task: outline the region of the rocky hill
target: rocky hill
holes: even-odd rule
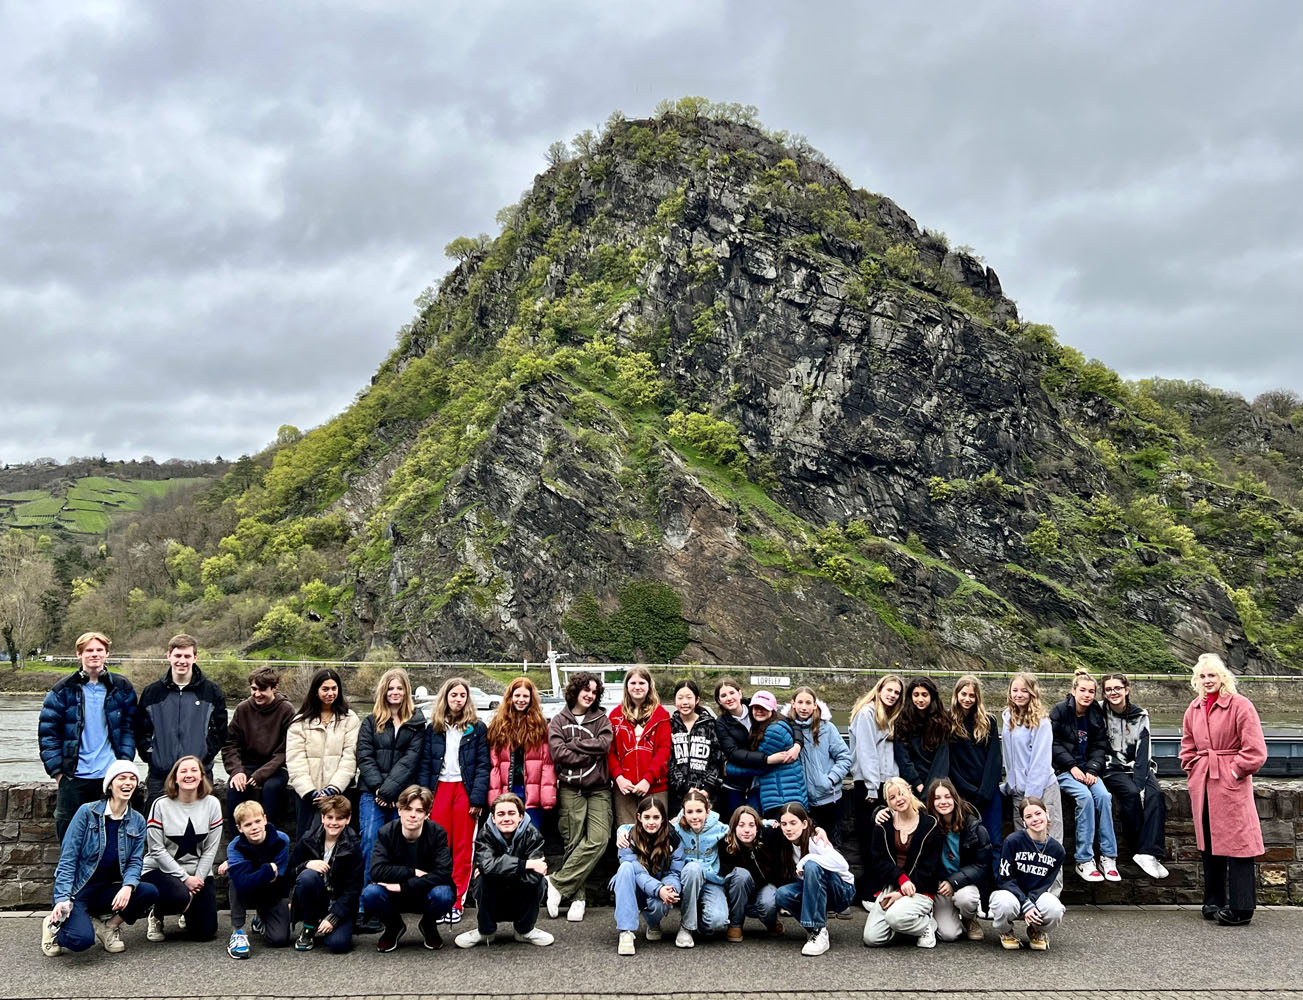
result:
[[[1050,326],[1025,322],[981,258],[920,227],[891,199],[856,188],[805,142],[762,131],[747,110],[686,99],[641,122],[613,118],[599,136],[582,134],[501,218],[501,234],[449,244],[459,266],[421,299],[395,350],[348,411],[263,459],[251,481],[221,489],[210,502],[234,526],[225,537],[196,547],[184,596],[165,595],[201,635],[236,603],[262,593],[266,612],[249,633],[251,648],[356,654],[391,643],[405,659],[538,657],[549,641],[582,657],[788,664],[1091,667],[1171,671],[1211,648],[1243,672],[1303,667],[1299,415],[1263,409],[1196,383],[1132,383],[1058,342]]]

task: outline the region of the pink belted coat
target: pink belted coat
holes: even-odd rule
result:
[[[1252,703],[1245,697],[1223,691],[1210,710],[1206,710],[1204,696],[1196,697],[1184,714],[1179,762],[1187,775],[1197,844],[1199,850],[1225,857],[1256,857],[1264,852],[1261,828],[1254,801],[1252,777],[1265,763],[1267,752],[1259,717]],[[1205,845],[1202,818],[1206,796],[1213,844]]]

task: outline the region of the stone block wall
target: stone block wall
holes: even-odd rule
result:
[[[53,817],[56,786],[52,783],[11,784],[0,782],[0,909],[41,908],[50,905],[54,869],[59,856]],[[1120,836],[1120,869],[1125,879],[1120,883],[1086,884],[1069,871],[1065,877],[1064,901],[1070,904],[1146,904],[1201,903],[1202,876],[1188,794],[1183,781],[1163,781],[1167,810],[1168,879],[1156,883],[1129,862],[1134,849]],[[1259,903],[1303,905],[1303,780],[1263,780],[1255,782],[1255,797],[1266,849],[1257,864]],[[610,850],[590,880],[588,898],[593,906],[610,902],[605,886],[614,868],[614,852]],[[855,870],[860,867],[856,842],[848,818],[844,831],[845,854]],[[549,862],[559,866],[561,846],[555,834],[555,823],[547,823]],[[1072,804],[1065,800],[1065,840],[1072,840]],[[225,906],[225,879],[218,879],[219,905]],[[219,786],[216,793],[224,796],[225,786]]]

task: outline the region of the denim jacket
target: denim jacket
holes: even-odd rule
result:
[[[53,898],[54,903],[73,900],[90,879],[98,866],[105,850],[105,815],[108,801],[103,799],[81,806],[73,818],[65,836],[55,874]],[[140,883],[146,844],[146,820],[139,812],[129,807],[119,828],[118,856],[124,885],[134,887]]]

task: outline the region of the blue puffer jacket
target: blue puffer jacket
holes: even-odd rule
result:
[[[487,801],[492,764],[487,741],[487,730],[483,723],[478,721],[463,731],[458,752],[458,761],[462,779],[470,805],[483,807],[487,805]],[[446,734],[430,726],[425,729],[425,746],[418,780],[421,785],[436,791],[446,751]]]
[[[835,725],[828,719],[821,720],[818,743],[813,740],[811,723],[805,723],[790,717],[787,722],[794,727],[802,747],[799,759],[810,803],[817,806],[835,802],[841,798],[843,782],[852,765],[852,753]]]
[[[706,882],[722,885],[723,879],[719,873],[718,845],[728,833],[728,825],[722,821],[718,814],[713,810],[708,813],[705,824],[700,832],[692,830],[679,821],[674,822],[673,828],[680,838],[683,850],[685,864],[695,862],[700,863]]]
[[[84,721],[84,684],[88,681],[84,672],[78,670],[58,682],[45,697],[38,723],[39,752],[46,771],[52,777],[59,775],[74,776],[77,768]],[[99,682],[109,686],[104,703],[108,736],[116,758],[133,761],[136,751],[134,724],[138,697],[127,678],[102,671]]]
[[[755,769],[729,766],[730,773],[749,774],[754,777],[753,787],[759,794],[762,814],[778,809],[789,802],[796,801],[808,809],[809,799],[802,765],[799,759],[788,763],[767,765]],[[787,721],[775,718],[767,727],[757,749],[759,753],[765,756],[787,750],[795,744],[795,737]]]
[[[105,850],[105,816],[107,801],[102,799],[81,806],[73,817],[63,841],[60,857],[55,873],[53,896],[54,903],[70,900],[86,885],[98,866]],[[118,831],[118,857],[124,885],[136,887],[141,879],[146,842],[146,820],[139,812],[129,808]]]

